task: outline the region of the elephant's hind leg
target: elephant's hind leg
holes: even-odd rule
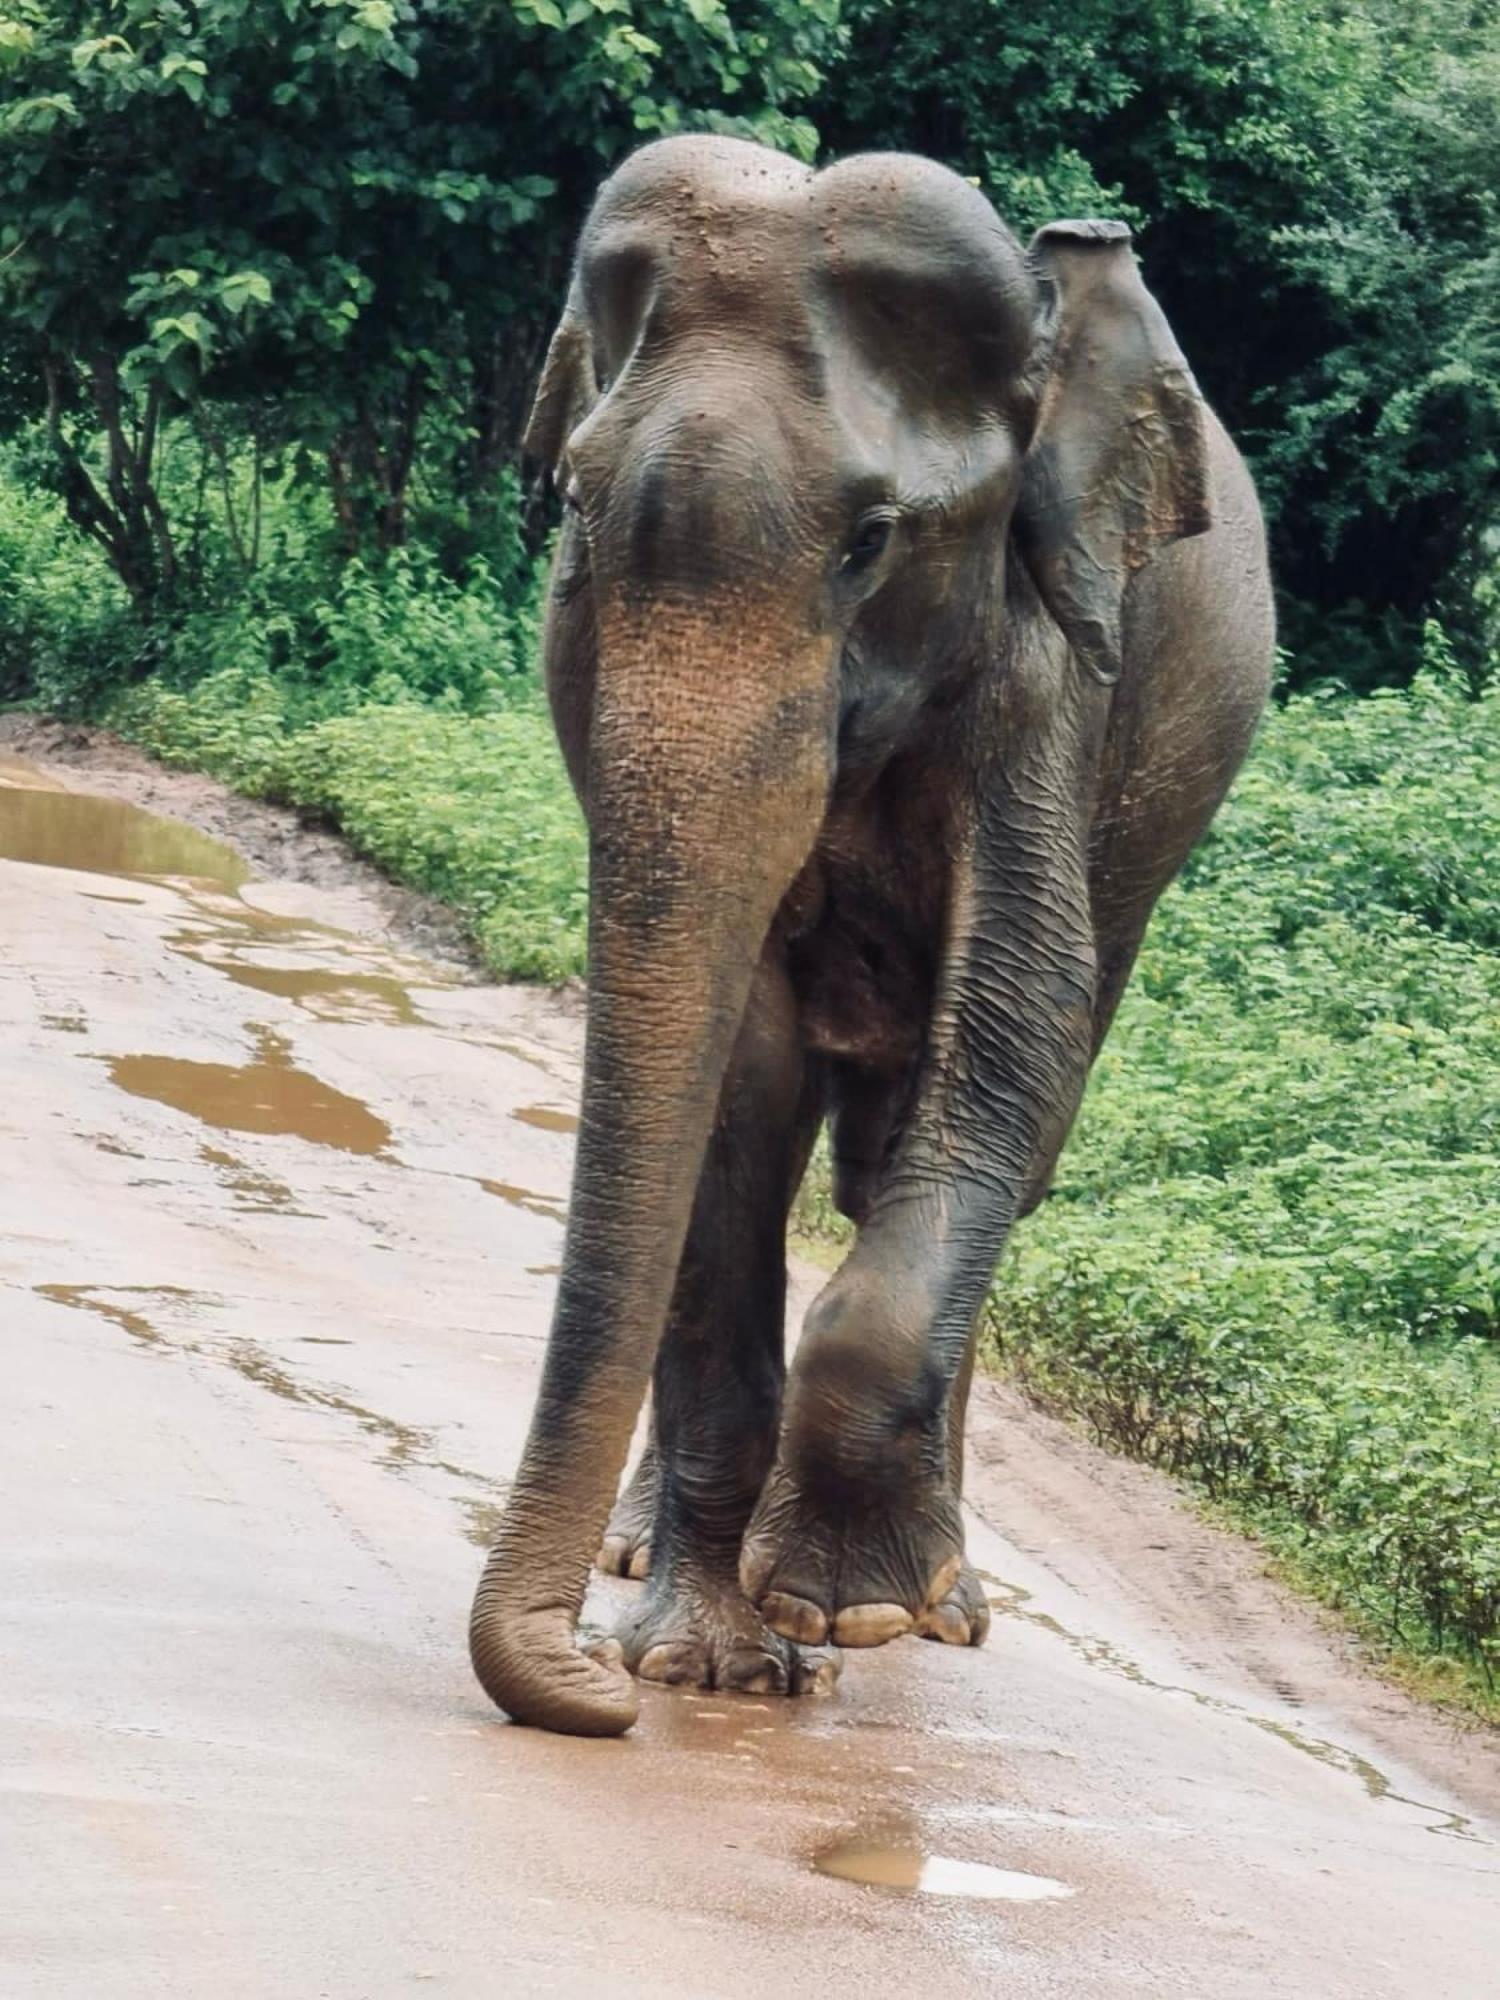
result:
[[[743,1532],[774,1455],[782,1392],[786,1214],[820,1109],[800,1052],[790,994],[778,969],[767,965],[760,974],[723,1092],[654,1379],[653,1442],[620,1505],[631,1503],[627,1529],[651,1479],[655,1501],[649,1529],[650,1571],[641,1599],[617,1631],[627,1663],[640,1678],[670,1684],[760,1693],[796,1693],[830,1686],[838,1669],[834,1653],[806,1650],[770,1630],[740,1589],[738,1563]]]

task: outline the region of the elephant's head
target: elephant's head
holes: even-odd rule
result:
[[[814,846],[835,790],[859,786],[922,724],[923,712],[994,661],[1007,593],[1005,549],[1017,547],[1090,686],[1118,673],[1123,585],[1154,542],[1205,526],[1202,406],[1159,312],[1139,282],[1124,230],[1105,224],[1056,224],[1025,252],[974,188],[935,164],[904,156],[862,156],[816,174],[776,153],[732,140],[663,141],[631,157],[604,186],[583,232],[569,300],[548,355],[526,442],[552,469],[568,510],[548,617],[554,700],[591,831],[589,1033],[579,1150],[556,1319],[537,1414],[507,1521],[477,1598],[471,1641],[480,1679],[513,1715],[567,1729],[608,1732],[629,1726],[634,1697],[612,1668],[577,1652],[571,1630],[664,1319],[719,1090],[771,921]]]

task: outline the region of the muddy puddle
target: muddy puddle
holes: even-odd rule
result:
[[[408,989],[397,979],[388,975],[253,964],[242,960],[199,956],[199,960],[245,988],[290,1000],[319,1019],[369,1025],[411,1025],[420,1019]]]
[[[904,1894],[1022,1903],[1061,1900],[1075,1893],[1068,1885],[1053,1878],[945,1856],[908,1841],[885,1843],[855,1839],[824,1849],[812,1858],[818,1873],[840,1880]]]
[[[413,989],[437,990],[453,983],[431,969],[368,946],[354,935],[305,918],[284,916],[234,898],[202,893],[189,895],[189,920],[165,939],[170,950],[248,990],[286,1000],[321,1021],[379,1026],[420,1025],[425,1021],[413,997]],[[351,956],[365,960],[365,965],[347,963]],[[332,957],[334,964],[316,962]]]
[[[359,1155],[385,1154],[392,1136],[388,1124],[359,1101],[295,1065],[288,1044],[267,1027],[254,1027],[255,1061],[236,1066],[149,1054],[134,1054],[106,1059],[112,1082],[130,1094],[170,1106],[216,1128],[293,1137]]]
[[[536,1129],[565,1134],[577,1132],[579,1120],[575,1114],[544,1105],[528,1105],[513,1111],[511,1115],[517,1121]]]
[[[504,1201],[509,1205],[542,1216],[560,1223],[566,1223],[566,1208],[562,1203],[527,1188],[487,1178],[479,1178],[477,1183],[485,1193]]]
[[[249,879],[250,869],[231,848],[180,822],[164,819],[129,804],[96,796],[51,789],[38,772],[27,783],[27,768],[9,761],[0,765],[0,858],[44,866],[112,875],[190,877],[234,888]]]

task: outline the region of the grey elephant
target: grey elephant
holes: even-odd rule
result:
[[[567,1239],[541,1389],[518,1478],[472,1609],[471,1656],[484,1689],[516,1720],[580,1734],[623,1732],[638,1712],[633,1678],[782,1693],[828,1685],[840,1646],[873,1646],[907,1632],[977,1643],[988,1611],[964,1552],[960,1497],[964,1416],[981,1303],[1010,1228],[1042,1199],[1153,907],[1226,793],[1268,693],[1274,624],[1262,525],[1248,472],[1196,386],[1118,223],[1056,222],[1023,249],[974,187],[935,163],[897,154],[854,157],[816,172],[767,148],[693,136],[646,146],[606,181],[588,218],[527,434],[566,498],[544,642],[550,704],[591,837],[587,1052]],[[817,1132],[828,1122],[837,1202],[858,1228],[852,1250],[812,1307],[789,1374],[783,1360],[786,1218]],[[613,1566],[651,1569],[638,1607],[612,1643],[585,1649],[575,1627],[600,1538]],[[605,1533],[647,1380],[655,1387],[651,1452]]]

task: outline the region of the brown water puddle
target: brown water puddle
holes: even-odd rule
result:
[[[387,1124],[360,1102],[296,1066],[288,1044],[268,1028],[253,1025],[257,1060],[238,1066],[143,1054],[107,1058],[111,1081],[132,1095],[163,1103],[218,1128],[295,1137],[355,1154],[384,1154],[392,1136]]]
[[[1017,1902],[1034,1902],[1065,1899],[1075,1893],[1068,1885],[1048,1877],[942,1856],[908,1842],[887,1844],[855,1839],[824,1849],[813,1857],[813,1867],[820,1873],[841,1880],[910,1894]]]
[[[265,964],[256,956],[267,951],[317,955],[334,949],[342,959],[362,944],[353,935],[306,918],[282,916],[238,899],[202,893],[190,897],[191,922],[165,939],[170,950],[251,990],[287,999],[322,1020],[368,1025],[417,1025],[423,1021],[409,990],[413,984],[440,987],[451,983],[438,976],[426,977],[422,968],[361,971],[345,965]]]
[[[998,1614],[1018,1618],[1058,1637],[1089,1664],[1154,1692],[1183,1696],[1208,1711],[1238,1720],[1279,1740],[1317,1762],[1356,1779],[1370,1798],[1403,1805],[1430,1816],[1429,1833],[1488,1844],[1466,1816],[1397,1792],[1388,1776],[1369,1760],[1344,1745],[1306,1733],[1280,1719],[1259,1714],[1225,1698],[1198,1689],[1154,1680],[1136,1663],[1109,1642],[1069,1630],[1049,1614],[1031,1607],[1029,1592],[980,1569],[977,1573],[991,1589],[986,1596]]]
[[[567,1134],[577,1132],[579,1120],[575,1114],[540,1105],[530,1105],[519,1108],[511,1114],[514,1119],[535,1129]]]
[[[165,819],[123,802],[80,793],[31,787],[17,782],[13,765],[0,770],[0,858],[52,867],[116,875],[183,876],[206,879],[233,889],[250,878],[250,868],[231,848],[181,823]]]

